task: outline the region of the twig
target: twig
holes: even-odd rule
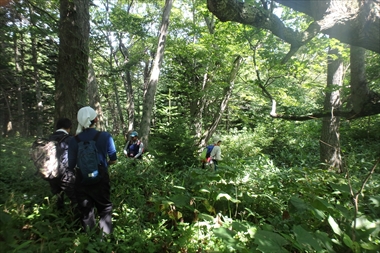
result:
[[[378,158],[378,159],[362,183],[362,184],[359,190],[354,194],[350,179],[350,177],[348,171],[347,172],[348,183],[350,190],[350,192],[355,209],[354,220],[353,230],[352,233],[352,241],[355,241],[356,239],[356,221],[358,213],[359,203],[359,196],[363,191],[366,184],[367,183],[374,172],[377,166],[380,162],[380,158]]]

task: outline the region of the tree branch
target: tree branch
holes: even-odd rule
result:
[[[302,9],[306,14],[312,17],[316,20],[303,32],[296,31],[288,27],[275,15],[268,10],[234,0],[207,0],[208,9],[223,22],[232,21],[271,31],[275,35],[291,45],[291,50],[282,62],[285,62],[296,52],[298,48],[307,43],[319,33],[324,33],[345,43],[365,48],[375,52],[380,53],[380,43],[377,42],[380,35],[380,18],[376,14],[376,9],[380,8],[380,4],[372,0],[368,0],[367,4],[371,6],[371,19],[366,20],[366,24],[361,24],[358,19],[360,11],[346,12],[334,6],[328,9],[328,4],[332,1],[323,1],[316,6],[317,10],[313,10],[312,5],[313,1],[307,0],[302,1],[304,6]],[[277,0],[281,4],[288,5],[296,10],[298,9],[289,3],[298,2],[300,1],[293,1]],[[360,29],[364,25],[366,29]]]

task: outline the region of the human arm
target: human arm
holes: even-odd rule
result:
[[[127,142],[124,148],[123,152],[126,157],[128,157],[129,153],[129,148],[128,150],[129,144],[129,142]]]
[[[143,152],[144,148],[144,146],[142,142],[140,142],[139,147],[138,153],[133,157],[136,158],[137,158],[141,156]]]
[[[117,161],[116,149],[114,141],[111,135],[108,137],[107,146],[107,150],[108,158],[107,164],[110,165],[115,164]]]
[[[71,138],[69,143],[68,152],[68,170],[74,172],[75,167],[77,162],[77,151],[78,147],[77,142],[75,139],[76,138]]]

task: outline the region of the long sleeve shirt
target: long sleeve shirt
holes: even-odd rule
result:
[[[215,145],[212,151],[211,152],[210,157],[214,160],[221,161],[222,159],[221,154],[221,150],[220,146]]]

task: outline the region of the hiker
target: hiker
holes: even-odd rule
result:
[[[110,234],[112,231],[112,203],[110,197],[110,181],[108,171],[108,166],[116,163],[117,159],[116,150],[113,138],[108,132],[99,132],[94,128],[98,120],[96,111],[87,105],[79,110],[77,116],[78,123],[77,136],[70,141],[68,154],[69,160],[69,169],[73,170],[77,165],[75,187],[78,206],[81,213],[81,220],[84,230],[93,229],[96,225],[94,208],[97,208],[97,213],[100,217],[99,224],[103,234]],[[81,146],[92,143],[95,148],[95,159],[82,160],[89,154],[77,154],[83,151]],[[82,166],[77,166],[79,164],[83,165],[83,161],[90,163],[95,160],[99,164],[93,173],[84,174]],[[91,184],[87,182],[87,177],[98,178],[96,182]]]
[[[133,131],[130,135],[131,138],[127,143],[124,148],[124,153],[125,157],[133,159],[142,159],[142,155],[144,150],[144,146],[142,142],[140,141],[138,137],[138,133],[135,131]]]
[[[220,145],[222,141],[218,138],[214,138],[214,147],[211,152],[210,156],[212,161],[212,166],[213,164],[214,171],[216,171],[218,166],[218,162],[222,160],[221,155],[221,150]]]
[[[70,119],[66,118],[62,118],[57,121],[56,126],[56,131],[48,137],[50,141],[57,141],[59,150],[58,165],[59,176],[48,180],[52,193],[58,197],[57,202],[57,208],[61,211],[64,207],[64,195],[65,193],[71,202],[73,209],[77,202],[74,189],[75,177],[74,171],[68,169],[68,152],[69,142],[74,137],[69,135],[69,134],[72,127],[72,123]]]

